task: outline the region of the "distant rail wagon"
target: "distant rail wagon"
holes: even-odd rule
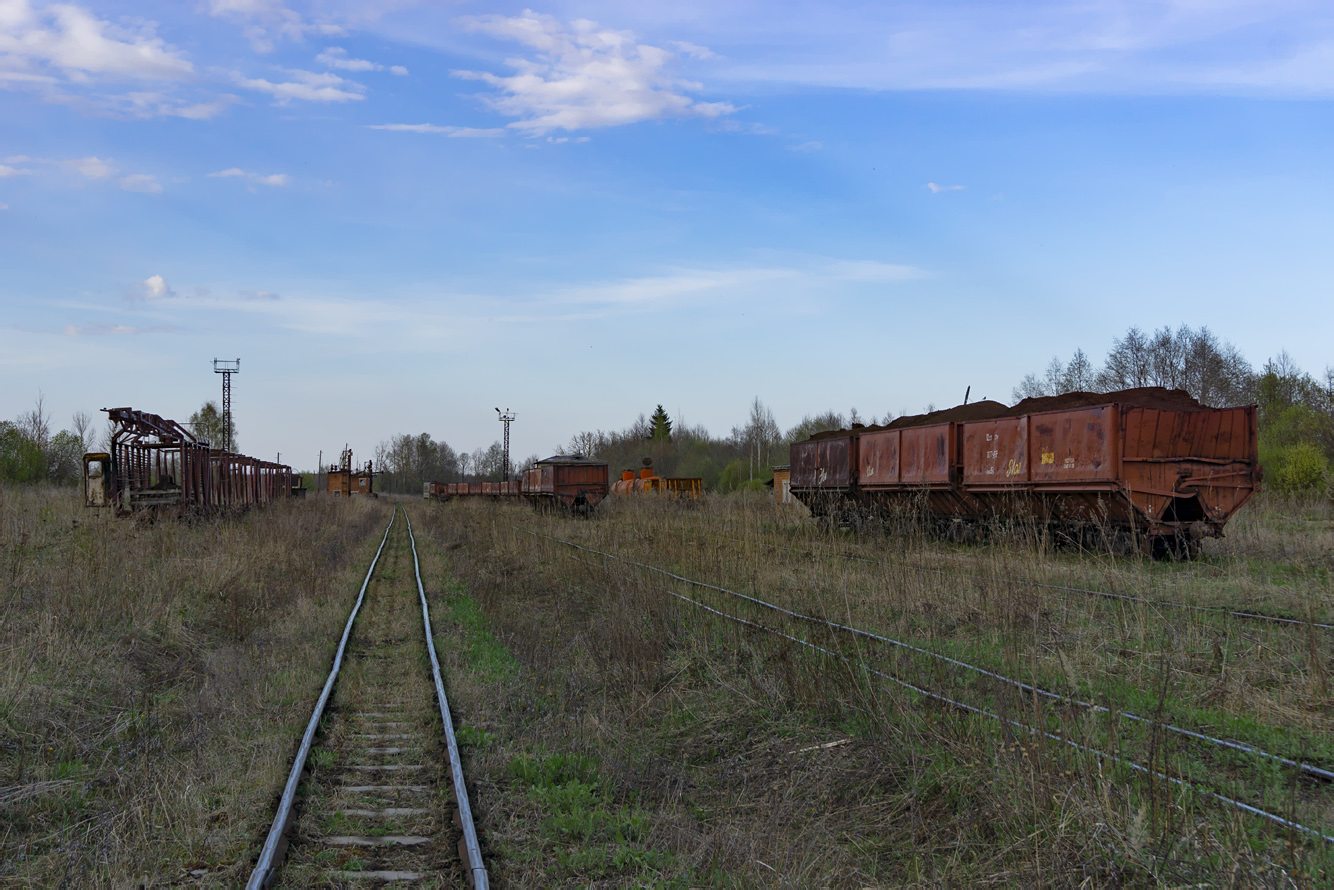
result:
[[[458,497],[522,498],[538,507],[561,508],[579,512],[591,512],[609,493],[607,463],[575,454],[553,456],[539,461],[523,472],[520,479],[503,482],[447,483],[433,482],[423,484],[423,497],[448,500]]]
[[[300,483],[289,466],[216,449],[173,420],[127,407],[104,410],[113,424],[109,452],[85,453],[83,460],[85,505],[110,508],[119,516],[147,509],[188,513],[242,509],[291,496]]]
[[[1260,486],[1256,407],[1207,408],[1179,389],[1143,388],[1103,394],[1081,393],[1022,401],[1012,408],[986,401],[920,416],[901,418],[885,427],[861,427],[818,435],[791,448],[791,493],[817,515],[852,514],[871,515],[920,510],[962,535],[974,524],[1002,517],[1036,522],[1067,538],[1132,545],[1158,555],[1194,556],[1203,537],[1221,537],[1227,521]]]
[[[655,474],[649,458],[644,458],[644,466],[637,471],[630,469],[623,471],[621,478],[611,485],[611,493],[615,495],[650,494],[668,498],[687,500],[697,500],[703,496],[703,479],[696,477],[660,477]]]

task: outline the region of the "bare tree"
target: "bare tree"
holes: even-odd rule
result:
[[[44,400],[44,394],[40,390],[32,410],[19,416],[18,426],[39,450],[45,452],[51,437],[50,418],[45,411]]]
[[[90,414],[83,410],[77,410],[72,416],[72,422],[73,430],[80,442],[83,452],[90,452],[93,445],[91,427],[92,419]]]

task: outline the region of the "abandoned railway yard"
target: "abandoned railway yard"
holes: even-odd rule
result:
[[[1017,524],[962,545],[912,525],[848,529],[751,491],[696,500],[612,497],[591,517],[533,509],[513,500],[310,497],[193,521],[87,510],[71,489],[30,486],[0,488],[5,592],[0,641],[0,885],[366,886],[400,878],[424,886],[577,886],[1323,886],[1334,876],[1334,589],[1329,578],[1334,519],[1326,502],[1302,503],[1263,494],[1192,562],[1056,548]],[[484,872],[470,869],[450,776],[461,769]],[[423,618],[428,615],[443,694],[436,695]],[[461,758],[452,766],[442,715],[449,714]],[[255,868],[268,847],[281,854],[268,874]],[[278,810],[290,782],[292,815]]]

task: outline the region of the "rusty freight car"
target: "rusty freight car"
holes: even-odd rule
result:
[[[863,427],[819,435],[792,447],[792,493],[819,516],[843,512],[867,514],[918,511],[958,529],[1000,517],[1037,522],[1065,537],[1083,540],[1096,533],[1159,555],[1193,556],[1202,537],[1222,536],[1226,521],[1259,489],[1256,407],[1207,408],[1182,391],[1145,388],[1104,394],[1074,393],[1051,398],[1026,400],[1011,408],[990,401],[897,421],[884,428]]]
[[[85,506],[111,508],[118,516],[146,510],[184,514],[243,509],[291,496],[300,484],[289,466],[213,448],[178,423],[155,414],[127,408],[104,409],[113,425],[110,437],[110,451],[84,454],[83,462]]]
[[[456,498],[486,498],[491,499],[522,498],[537,507],[558,508],[588,513],[609,494],[607,463],[576,455],[556,455],[537,462],[522,473],[520,479],[500,482],[423,483],[423,496],[430,499],[449,500]]]
[[[609,490],[608,464],[579,454],[569,455],[555,455],[539,461],[532,467],[525,470],[522,481],[522,496],[537,507],[562,508],[580,512],[589,512],[608,496]]]

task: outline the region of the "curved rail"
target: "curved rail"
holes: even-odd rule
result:
[[[429,610],[422,583],[418,557],[410,520],[404,508],[404,514],[413,557],[415,577],[422,611],[424,627],[438,704],[445,732],[453,786],[463,838],[462,843],[473,890],[489,890],[489,881],[469,804],[459,751],[434,643]]]
[[[300,745],[280,801],[279,807],[256,865],[246,885],[247,890],[260,890],[269,886],[274,879],[280,851],[285,851],[286,835],[292,819],[295,796],[316,732],[340,669],[350,634],[375,568],[386,544],[397,514],[394,510],[379,547],[371,563],[345,627],[337,648],[332,668],[315,706]]]
[[[960,573],[985,580],[1006,583],[1031,583],[1033,587],[1068,593],[1075,593],[1139,604],[1225,615],[1239,619],[1334,631],[1334,624],[1288,618],[1221,606],[1203,605],[1137,597],[1105,591],[1062,585],[1034,582],[1016,582],[1012,579],[996,576],[987,576],[975,571],[961,568]],[[889,567],[887,562],[853,554],[837,552],[830,550],[823,554],[876,566]],[[823,555],[814,551],[762,541],[754,541],[760,546],[811,556]],[[916,564],[912,568],[934,574],[947,576],[951,573],[943,569]],[[711,533],[699,533],[733,543],[745,543],[738,539]]]

